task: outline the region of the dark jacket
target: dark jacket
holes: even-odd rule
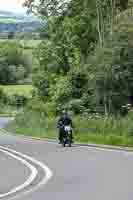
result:
[[[72,119],[68,116],[67,115],[64,119],[64,117],[60,117],[57,124],[57,127],[62,129],[62,127],[63,129],[65,125],[66,126],[71,125],[69,126],[73,127]]]

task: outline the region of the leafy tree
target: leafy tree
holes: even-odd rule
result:
[[[129,18],[125,20],[125,12],[132,2],[132,0],[128,1],[120,0],[76,0],[66,1],[38,0],[37,5],[35,0],[27,0],[25,4],[31,12],[36,12],[47,20],[47,25],[43,31],[45,36],[46,36],[38,47],[35,53],[38,61],[38,67],[33,71],[34,76],[33,83],[37,89],[37,93],[45,103],[51,103],[60,109],[65,107],[74,108],[75,112],[83,112],[86,110],[90,112],[100,111],[106,114],[117,113],[121,110],[121,107],[133,99],[133,88],[132,79],[133,75],[132,68],[132,46],[130,41],[132,41],[132,26],[129,21]]]
[[[22,47],[18,44],[14,42],[4,42],[6,43],[2,43],[0,49],[0,84],[14,84],[18,82],[18,80],[22,80],[28,76],[30,72],[30,69],[31,63],[28,62],[27,57],[23,55],[23,51]]]
[[[99,102],[104,105],[104,110],[106,114],[109,113],[116,113],[120,111],[123,105],[130,103],[133,103],[132,98],[133,100],[132,94],[133,86],[132,82],[133,72],[132,68],[133,66],[133,60],[131,54],[132,56],[133,50],[133,46],[131,42],[132,38],[132,34],[129,23],[128,24],[127,19],[125,19],[122,23],[118,25],[111,40],[108,38],[105,48],[103,48],[103,51],[96,55],[97,63],[97,92],[98,98],[100,95]]]

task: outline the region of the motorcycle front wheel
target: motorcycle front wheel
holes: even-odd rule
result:
[[[69,143],[68,144],[70,148],[72,145],[71,139],[69,139]]]
[[[63,139],[62,146],[65,147],[66,145],[66,139]]]

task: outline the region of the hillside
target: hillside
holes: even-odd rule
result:
[[[31,32],[35,31],[42,26],[42,24],[41,20],[33,16],[29,16],[21,14],[11,13],[13,12],[0,11],[0,30],[1,34],[3,32]]]

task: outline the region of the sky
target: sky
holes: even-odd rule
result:
[[[27,10],[22,7],[22,2],[23,4],[24,0],[0,0],[0,10],[9,11],[11,11],[19,13],[25,13],[26,11]]]

